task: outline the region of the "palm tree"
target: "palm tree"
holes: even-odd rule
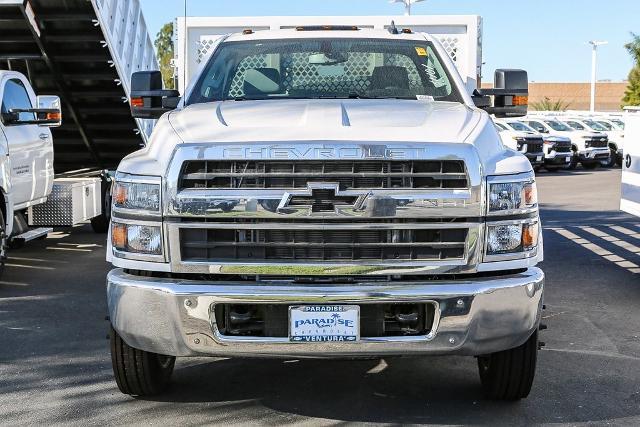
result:
[[[553,100],[548,97],[544,97],[544,99],[540,101],[532,103],[531,106],[532,110],[541,111],[566,111],[569,107],[571,103],[561,100]]]

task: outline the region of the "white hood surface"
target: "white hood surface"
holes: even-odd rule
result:
[[[366,99],[343,100],[329,99],[302,100],[228,101],[194,105],[170,113],[159,120],[150,142],[145,148],[129,155],[121,162],[119,170],[132,174],[161,175],[168,167],[175,149],[182,144],[237,145],[248,147],[252,145],[304,143],[316,144],[333,143],[404,145],[414,143],[420,143],[449,146],[452,154],[457,150],[452,145],[460,145],[460,153],[473,151],[477,154],[486,174],[505,174],[528,171],[531,167],[526,157],[505,149],[489,116],[464,104],[424,100]]]
[[[327,141],[418,142],[463,142],[480,120],[480,114],[462,104],[416,100],[374,99],[370,100],[356,99],[352,100],[315,99],[303,100],[229,101],[194,105],[170,115],[170,123],[185,143],[231,143]]]

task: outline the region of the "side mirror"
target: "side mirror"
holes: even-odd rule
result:
[[[180,98],[180,93],[176,90],[163,90],[162,76],[160,71],[142,71],[133,73],[131,79],[131,96],[130,103],[132,116],[135,118],[148,119],[155,119],[176,108]]]
[[[45,127],[59,127],[62,123],[62,119],[61,102],[59,96],[47,95],[43,95],[36,98],[37,108],[25,109],[10,109],[8,114],[4,118],[5,122],[10,125],[17,125],[36,124]]]
[[[495,73],[494,80],[494,88],[490,89],[481,89],[476,91],[473,98],[476,106],[499,118],[512,117],[522,117],[527,115],[528,105],[528,75],[525,70],[497,69]],[[493,103],[488,99],[493,96]]]

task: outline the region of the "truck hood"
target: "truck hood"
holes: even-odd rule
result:
[[[303,100],[228,101],[194,105],[170,114],[169,121],[184,143],[215,142],[220,143],[331,141],[440,142],[464,142],[480,120],[480,114],[463,104],[422,100],[402,100],[390,99],[356,100],[315,99]]]

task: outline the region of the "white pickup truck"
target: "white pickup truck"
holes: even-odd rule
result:
[[[4,265],[8,243],[12,236],[28,231],[24,214],[27,208],[44,203],[51,192],[54,179],[53,158],[53,144],[50,127],[59,126],[61,122],[61,112],[60,99],[56,96],[36,96],[27,78],[19,72],[0,70],[0,95],[1,105],[0,138],[0,265]]]
[[[512,400],[528,396],[534,379],[545,275],[536,265],[544,259],[535,177],[527,157],[504,147],[489,114],[501,117],[526,115],[527,73],[520,70],[496,70],[494,89],[470,93],[442,44],[428,34],[395,29],[374,30],[348,26],[304,26],[282,30],[248,31],[219,38],[180,100],[176,91],[163,90],[159,72],[137,72],[132,78],[131,106],[135,118],[160,117],[147,147],[126,157],[119,165],[112,191],[112,217],[107,257],[114,267],[107,278],[113,371],[120,391],[130,395],[148,395],[161,392],[168,384],[177,356],[352,357],[407,355],[464,355],[477,357],[481,381],[489,398]]]
[[[574,129],[556,117],[544,117],[532,116],[522,120],[526,124],[544,135],[548,135],[569,138],[571,141],[573,156],[570,168],[574,169],[579,163],[586,169],[594,169],[601,165],[609,163],[611,155],[607,134],[591,131]]]

